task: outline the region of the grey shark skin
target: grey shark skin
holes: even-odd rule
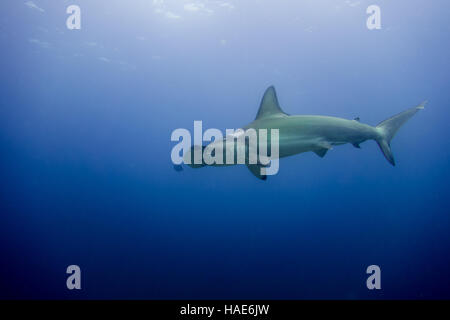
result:
[[[376,140],[383,154],[390,164],[395,165],[395,161],[390,146],[390,142],[400,127],[418,111],[424,108],[425,102],[416,107],[411,108],[392,117],[380,123],[376,126],[372,126],[359,122],[359,118],[352,120],[328,116],[306,115],[289,115],[282,111],[279,105],[275,89],[272,85],[265,92],[257,115],[254,121],[243,127],[244,130],[251,129],[279,129],[279,158],[290,156],[301,153],[311,151],[322,157],[334,146],[350,143],[357,148],[360,148],[360,144],[367,140]],[[251,172],[260,179],[266,180],[266,176],[260,173],[261,165],[247,165]],[[190,159],[189,166],[196,168],[205,166],[207,164],[194,164],[193,155],[194,147],[185,155],[185,159]],[[213,164],[213,166],[223,166],[229,164]]]

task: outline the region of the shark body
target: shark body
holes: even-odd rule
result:
[[[358,118],[351,120],[336,117],[309,115],[288,115],[280,108],[275,89],[272,85],[265,92],[257,115],[254,121],[243,127],[244,130],[253,129],[257,130],[262,129],[279,129],[279,154],[277,158],[281,158],[311,151],[322,157],[334,146],[349,143],[359,149],[362,142],[369,140],[375,140],[389,163],[395,166],[395,161],[389,144],[399,128],[418,111],[424,108],[425,102],[416,107],[411,108],[392,117],[374,126],[361,123]],[[266,180],[267,176],[261,173],[262,164],[253,165],[246,163],[251,172],[260,179]],[[193,151],[185,154],[185,159],[193,160]],[[208,146],[224,142],[228,139],[235,139],[235,137],[226,137],[223,141],[213,142]],[[193,161],[189,161],[191,167],[196,168],[204,166],[207,164],[195,165]],[[228,164],[212,164],[216,166],[222,166]]]

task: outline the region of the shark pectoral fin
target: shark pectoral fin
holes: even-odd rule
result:
[[[326,154],[329,149],[325,148],[321,148],[323,149],[314,150],[314,154],[315,152],[319,157],[323,158]]]
[[[332,145],[329,142],[325,141],[320,141],[317,145],[317,149],[313,150],[319,157],[324,157],[328,151],[332,149]]]
[[[361,149],[361,147],[359,143],[353,143],[353,146],[356,148]]]
[[[251,173],[256,177],[261,180],[267,180],[267,175],[262,175],[261,172],[261,168],[263,168],[263,166],[258,164],[248,164],[247,166]]]

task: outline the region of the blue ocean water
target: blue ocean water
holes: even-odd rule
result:
[[[327,0],[318,1],[258,0],[153,0],[108,0],[26,1],[6,0],[0,4],[0,40],[2,44],[0,67],[0,298],[129,299],[413,299],[450,298],[450,191],[449,105],[450,5],[447,1]],[[310,152],[280,160],[280,172],[266,181],[257,180],[245,167],[210,168],[174,170],[170,159],[172,131],[178,128],[193,130],[193,120],[202,120],[204,128],[238,128],[254,120],[263,92],[270,85],[275,85],[282,108],[289,114],[320,114],[352,119],[359,116],[362,122],[373,125],[426,99],[429,105],[401,128],[391,144],[398,166],[389,165],[373,140],[362,144],[361,150],[349,145],[336,147],[322,159]],[[82,271],[82,290],[66,289],[66,266],[79,265]],[[381,266],[381,290],[366,289],[366,267],[373,264]],[[81,8],[81,30],[66,29],[66,8],[73,3]],[[374,4],[381,8],[381,30],[367,30],[367,6]]]

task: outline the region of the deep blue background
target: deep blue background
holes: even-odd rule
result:
[[[286,1],[225,1],[196,1],[196,11],[183,9],[190,1],[32,0],[41,10],[27,6],[24,1],[7,0],[0,3],[0,227],[0,298],[211,298],[257,299],[450,298],[449,125],[450,30],[448,1]],[[362,122],[373,125],[428,98],[430,104],[401,129],[391,144],[398,166],[390,167],[373,141],[364,143],[361,151],[350,145],[334,148],[323,160],[311,152],[281,160],[279,174],[259,182],[243,167],[189,169],[175,173],[170,160],[171,132],[177,128],[193,129],[193,120],[202,120],[205,128],[238,128],[254,119],[264,89],[274,83],[283,109],[290,114],[321,114],[349,118],[360,117]],[[76,264],[82,268],[82,290],[77,292],[66,290],[66,266]],[[366,27],[366,7],[377,3],[382,9],[382,30],[369,31]],[[79,4],[82,11],[82,30],[66,30],[66,8],[70,4]],[[382,291],[366,290],[366,268],[375,263],[382,269]]]

